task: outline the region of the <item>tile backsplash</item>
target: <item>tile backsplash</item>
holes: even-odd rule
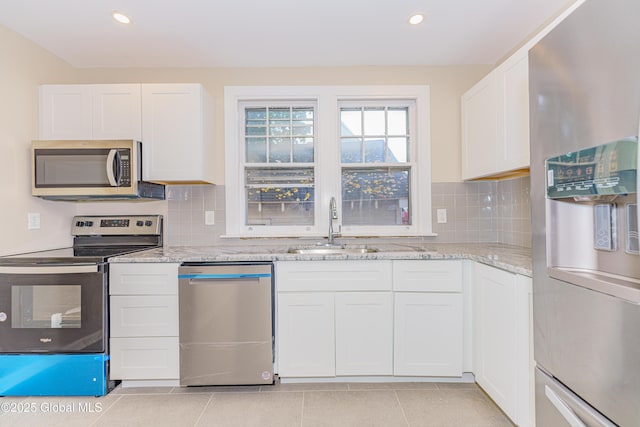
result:
[[[476,242],[498,242],[531,248],[530,185],[529,176],[509,180],[444,183],[432,183],[432,199],[433,231],[438,234],[434,241],[445,243]],[[437,209],[447,209],[447,223],[437,223]]]
[[[503,181],[492,181],[437,183],[432,183],[432,206],[433,230],[438,236],[427,240],[442,243],[481,242],[497,242],[526,247],[531,247],[531,231],[529,185],[529,176]],[[220,236],[225,234],[225,186],[216,185],[167,186],[168,214],[166,232],[166,244],[173,246],[197,246],[214,245],[222,243]],[[437,223],[437,209],[447,209],[447,223]],[[205,214],[208,210],[214,212],[215,221],[213,225],[205,225]]]

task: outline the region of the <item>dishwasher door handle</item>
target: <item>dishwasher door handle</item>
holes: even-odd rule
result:
[[[179,279],[202,280],[225,280],[234,279],[271,278],[271,273],[237,273],[235,274],[182,274],[178,276]]]

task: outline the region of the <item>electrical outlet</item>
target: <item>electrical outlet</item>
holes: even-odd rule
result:
[[[205,211],[205,225],[215,225],[215,211]]]
[[[30,212],[29,214],[28,212],[28,230],[33,230],[40,229],[40,213],[34,213]]]
[[[447,210],[445,209],[437,209],[437,223],[447,223]]]

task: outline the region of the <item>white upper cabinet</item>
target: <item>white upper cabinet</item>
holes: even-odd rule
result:
[[[512,171],[529,167],[529,108],[528,85],[528,50],[522,49],[515,54],[470,89],[462,97],[462,179],[472,179],[503,174]]]
[[[210,97],[200,84],[143,84],[142,89],[143,176],[145,180],[161,182],[213,182],[212,133],[212,102]]]
[[[142,141],[141,108],[141,84],[110,84],[108,85],[92,85],[92,107],[93,139],[132,139],[138,141]]]
[[[47,140],[116,139],[128,139],[141,140],[141,99],[140,84],[109,84],[105,85],[43,85],[39,87],[39,138]]]
[[[497,169],[497,159],[496,155],[498,138],[497,133],[497,107],[496,74],[492,72],[475,85],[462,96],[462,179],[470,179],[488,175]]]
[[[529,167],[529,107],[528,50],[521,49],[502,64],[496,69],[497,91],[497,113],[498,135],[497,144],[500,149],[497,153],[497,172],[516,170]]]
[[[39,138],[45,140],[85,140],[128,139],[142,141],[143,157],[143,180],[165,183],[213,183],[212,99],[200,84],[92,84],[86,85],[43,85],[39,87]]]

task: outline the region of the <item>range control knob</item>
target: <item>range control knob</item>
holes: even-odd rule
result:
[[[149,226],[148,227],[152,226],[152,221],[150,220],[146,220],[145,222],[145,226]]]
[[[145,224],[144,223],[142,220],[138,220],[137,222],[136,220],[136,226],[141,227]]]
[[[85,224],[85,226],[90,227],[94,226],[93,225],[93,221],[86,221]]]
[[[76,224],[77,227],[83,227],[85,225],[84,221],[77,221]]]

